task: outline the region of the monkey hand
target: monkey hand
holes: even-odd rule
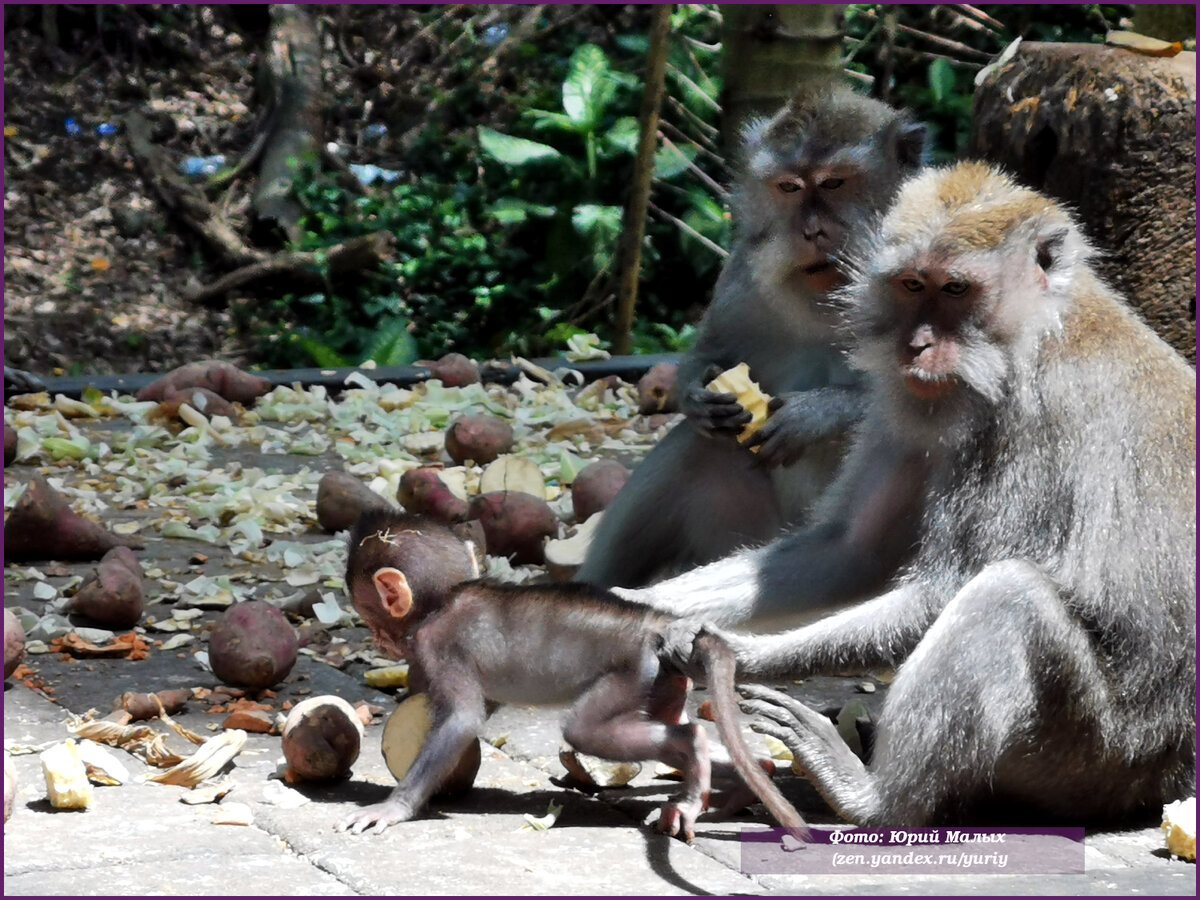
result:
[[[694,680],[702,682],[707,678],[703,659],[695,653],[695,643],[701,636],[714,635],[732,646],[737,638],[719,629],[714,625],[698,618],[686,618],[670,621],[658,635],[656,651],[659,659]]]
[[[388,826],[413,819],[416,811],[411,803],[402,797],[391,796],[384,802],[363,808],[341,820],[335,827],[335,831],[342,832],[349,831],[354,834],[360,834],[369,829],[375,834],[381,834]]]
[[[838,386],[781,394],[771,400],[768,406],[769,416],[766,422],[745,444],[750,447],[758,446],[758,457],[760,464],[769,468],[792,465],[800,459],[810,444],[842,434],[861,414],[862,402],[860,394],[854,390]]]
[[[706,436],[725,434],[736,435],[753,417],[738,401],[736,393],[708,391],[705,385],[722,372],[722,367],[714,365],[709,368],[701,380],[683,390],[680,397],[680,408],[692,424]]]

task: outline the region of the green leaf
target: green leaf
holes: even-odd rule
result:
[[[528,118],[534,120],[533,128],[537,131],[555,129],[569,133],[577,133],[581,130],[578,125],[563,113],[538,109],[529,109],[523,114]]]
[[[613,205],[587,204],[580,204],[572,212],[572,223],[579,233],[590,236],[607,233],[619,233],[621,225],[622,207]]]
[[[935,101],[940,104],[954,92],[956,84],[956,75],[951,65],[947,60],[939,58],[931,62],[927,71],[928,82]]]
[[[557,213],[556,207],[534,203],[516,198],[501,198],[486,210],[486,214],[502,224],[519,224],[524,222],[531,216],[538,218],[549,218]]]
[[[409,323],[404,319],[397,318],[381,327],[375,340],[370,344],[365,352],[366,358],[384,366],[406,365],[416,359],[417,353],[416,343],[409,329]]]
[[[501,133],[485,126],[479,126],[478,131],[481,147],[485,153],[505,165],[520,166],[534,161],[561,158],[561,153],[548,145]]]
[[[581,131],[595,131],[613,95],[614,84],[611,79],[610,65],[602,49],[593,44],[584,44],[573,53],[569,66],[569,72],[562,89],[563,110]]]
[[[316,365],[323,368],[343,368],[349,365],[348,361],[329,346],[307,335],[294,335],[293,340],[300,348],[307,352]]]
[[[697,152],[695,147],[685,145],[681,146],[663,146],[656,151],[654,165],[654,177],[662,180],[666,180],[681,174],[696,157]]]
[[[620,118],[604,136],[604,140],[608,144],[631,154],[636,153],[640,130],[638,121],[636,117],[628,116]]]
[[[616,44],[622,49],[632,53],[644,53],[648,51],[649,45],[649,40],[648,36],[641,34],[630,34],[626,35],[619,35],[614,39]]]

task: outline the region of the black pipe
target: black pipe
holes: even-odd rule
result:
[[[321,385],[335,392],[345,388],[345,377],[356,370],[377,383],[406,386],[421,382],[431,377],[430,369],[420,366],[392,366],[373,369],[363,369],[359,367],[332,369],[310,368],[282,370],[265,370],[253,372],[277,386],[299,383],[306,388]],[[587,382],[615,374],[627,381],[635,381],[654,365],[664,362],[678,362],[679,354],[646,355],[614,357],[606,360],[571,362],[562,358],[540,358],[531,361],[551,371],[562,368],[578,371]],[[157,374],[93,375],[62,377],[41,379],[51,396],[60,394],[79,399],[85,389],[94,388],[106,395],[113,391],[131,395],[161,377],[164,373]],[[514,362],[492,361],[480,364],[481,378],[484,382],[509,384],[516,380],[520,370]]]

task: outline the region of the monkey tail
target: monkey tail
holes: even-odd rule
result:
[[[695,642],[703,660],[712,699],[713,714],[718,731],[730,754],[737,771],[774,817],[796,840],[807,841],[810,837],[810,830],[796,809],[782,794],[772,780],[758,763],[746,743],[740,730],[735,683],[736,660],[729,646],[715,635],[703,634]]]

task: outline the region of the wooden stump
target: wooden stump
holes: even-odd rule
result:
[[[1171,58],[1154,58],[1100,45],[1027,43],[976,90],[969,155],[1001,164],[1027,184],[1072,206],[1087,233],[1104,254],[1098,265],[1108,282],[1121,291],[1161,336],[1195,364],[1196,142],[1196,56],[1188,51]]]

